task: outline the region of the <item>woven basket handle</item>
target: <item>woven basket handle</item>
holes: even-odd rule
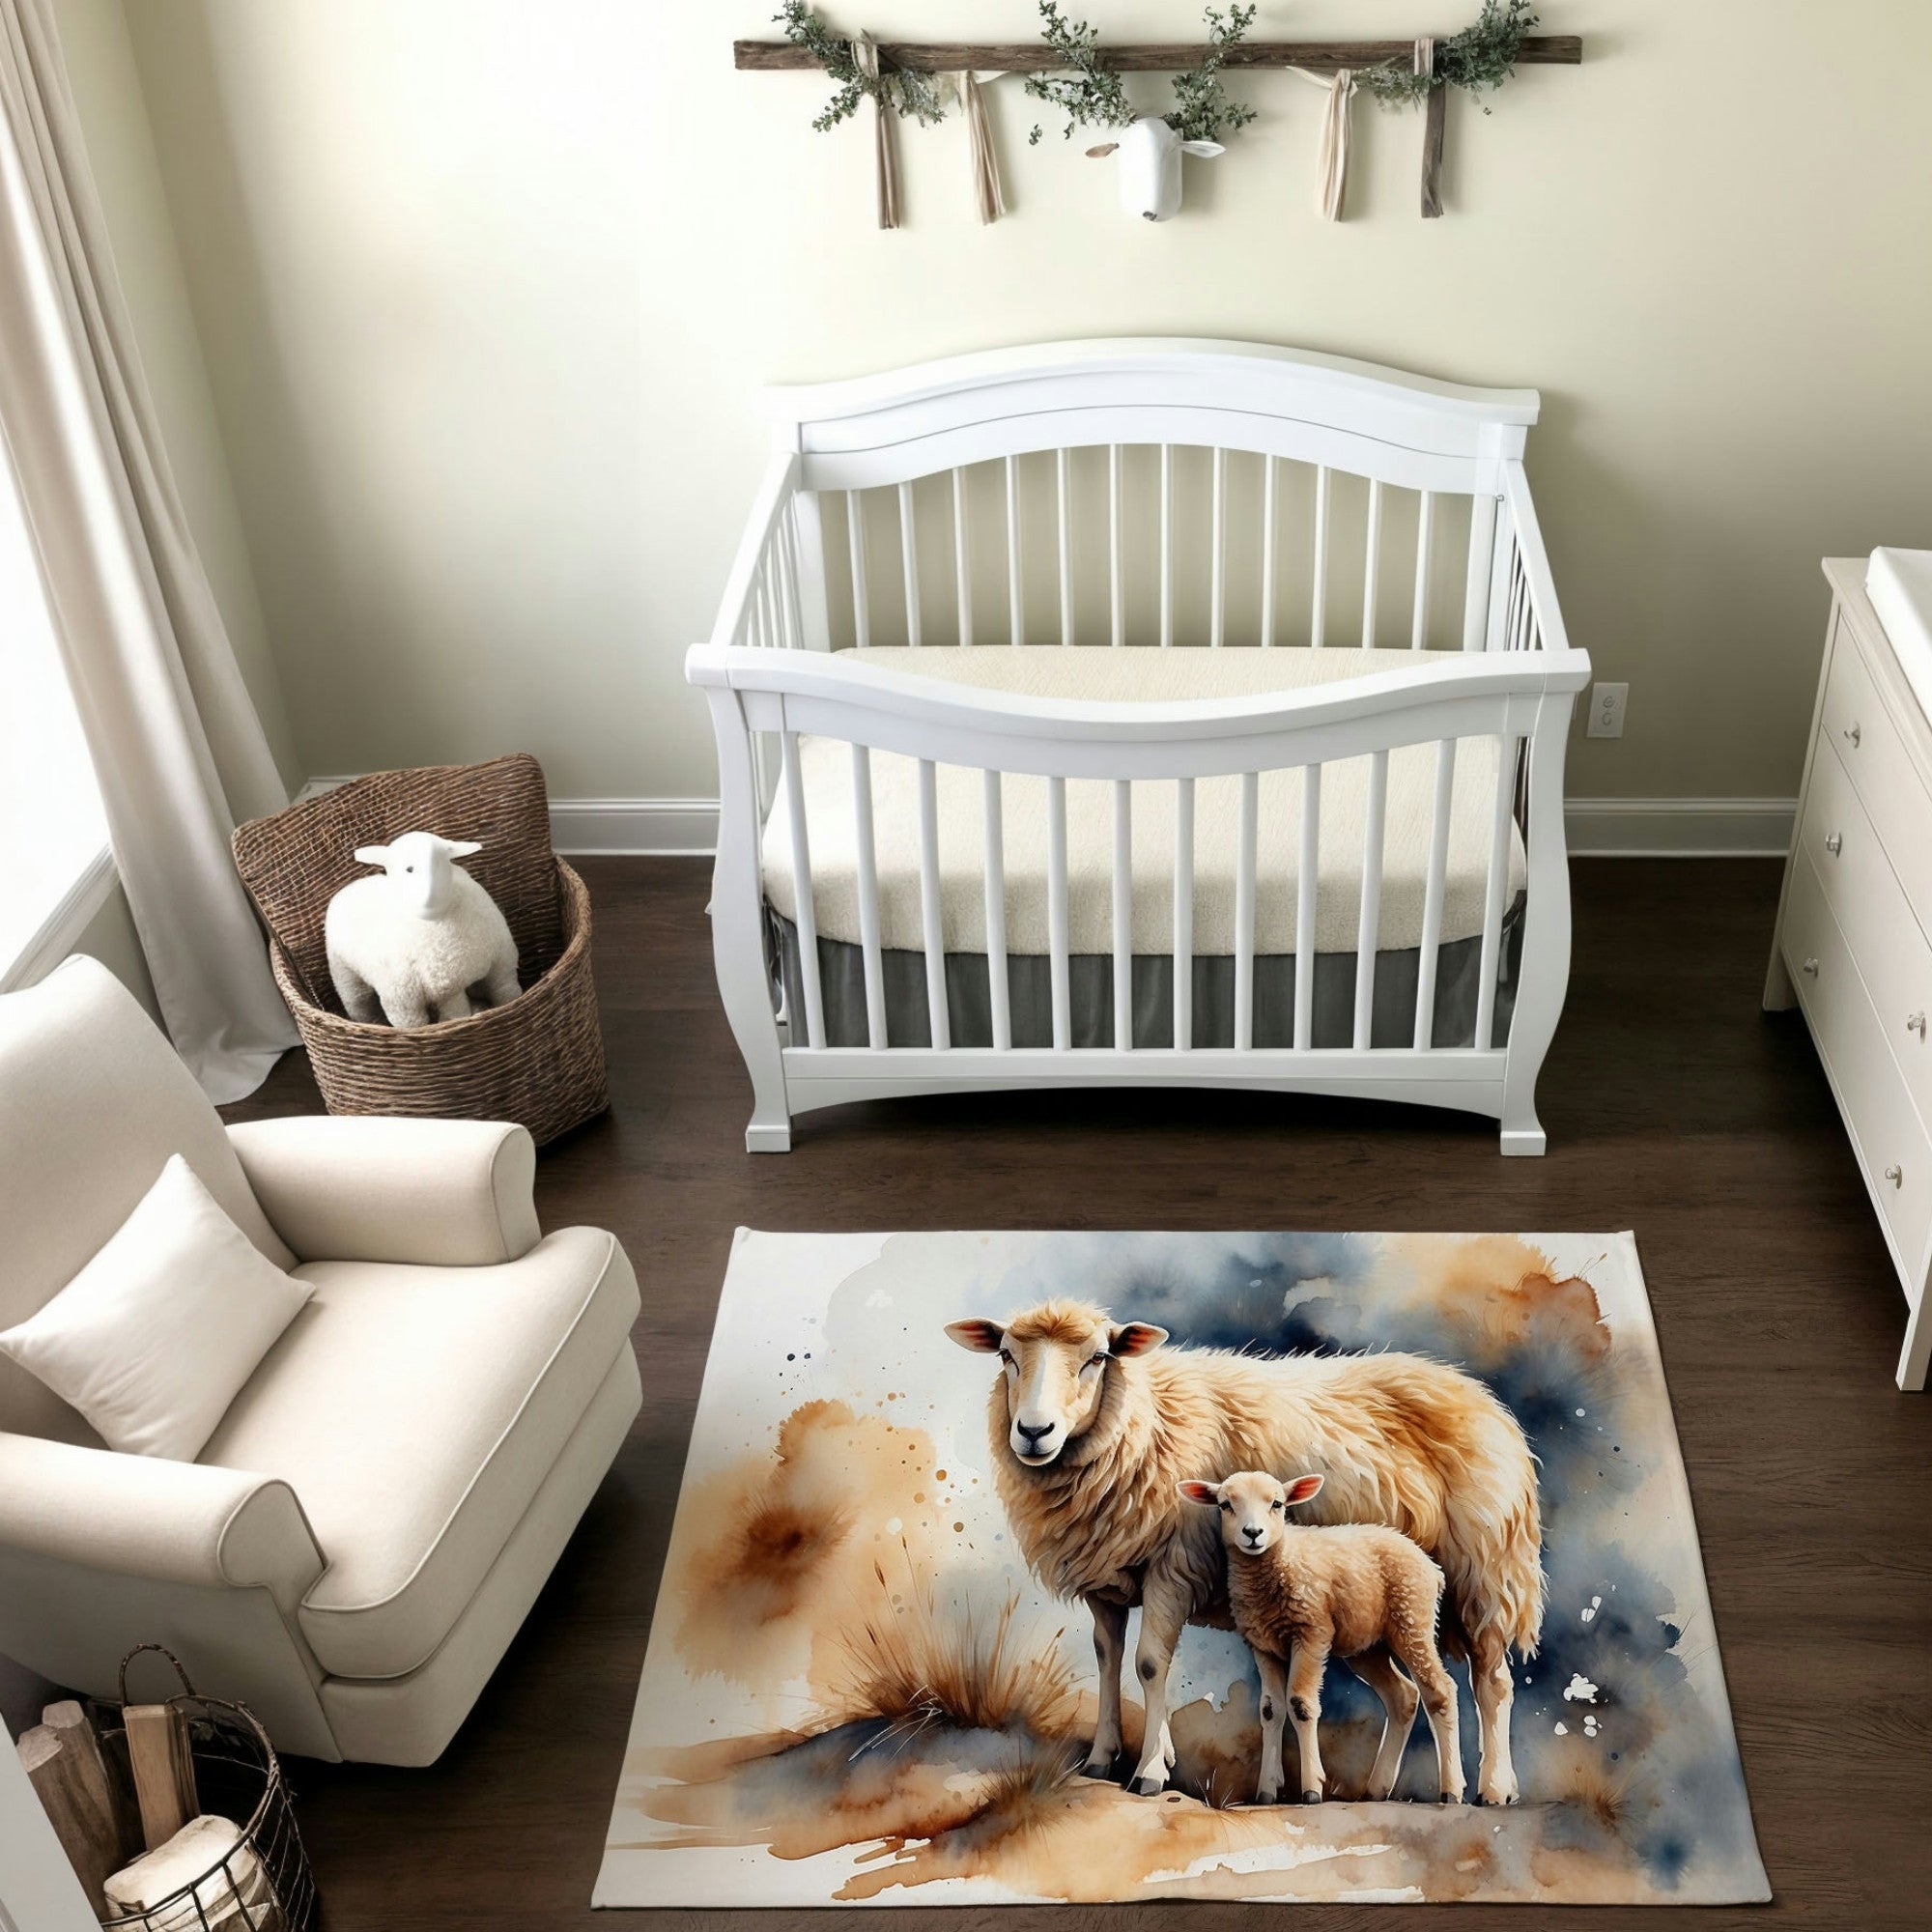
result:
[[[175,1671],[182,1687],[181,1695],[194,1696],[198,1694],[184,1665],[172,1650],[157,1642],[148,1642],[137,1646],[124,1657],[120,1665],[119,1680],[120,1702],[124,1707],[128,1703],[128,1675],[130,1664],[142,1654],[152,1652],[163,1656]]]

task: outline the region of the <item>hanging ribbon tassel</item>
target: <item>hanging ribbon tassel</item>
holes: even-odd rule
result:
[[[1350,142],[1350,105],[1354,86],[1353,74],[1348,70],[1337,70],[1327,87],[1327,99],[1321,126],[1318,163],[1317,208],[1323,219],[1333,222],[1341,218],[1346,188]]]
[[[900,221],[897,156],[892,110],[878,84],[880,70],[877,48],[869,34],[859,34],[851,43],[855,62],[868,84],[875,115],[875,167],[878,226],[886,231],[898,228]]]
[[[1420,212],[1423,218],[1439,218],[1443,212],[1440,191],[1440,180],[1445,133],[1447,87],[1435,83],[1426,97],[1420,192]],[[1414,71],[1417,75],[1435,76],[1436,42],[1433,37],[1418,37],[1414,46]]]
[[[1008,212],[997,159],[981,90],[981,76],[969,71],[959,76],[959,97],[968,130],[970,169],[977,212],[981,224],[991,224]],[[984,79],[998,78],[993,73]]]

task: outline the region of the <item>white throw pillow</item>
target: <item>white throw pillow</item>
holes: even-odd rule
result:
[[[313,1292],[267,1260],[234,1224],[182,1157],[176,1154],[121,1227],[70,1283],[30,1319],[0,1334],[0,1349],[75,1408],[114,1450],[187,1462],[197,1457],[237,1394]]]

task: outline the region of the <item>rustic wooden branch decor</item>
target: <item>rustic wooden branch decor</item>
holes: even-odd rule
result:
[[[1436,37],[1423,35],[1408,43],[1387,41],[1254,43],[1236,37],[1209,47],[1194,43],[1159,43],[1090,47],[1104,74],[1143,71],[1189,71],[1211,54],[1222,68],[1293,69],[1309,75],[1330,74],[1345,93],[1332,105],[1323,135],[1323,213],[1332,220],[1340,213],[1340,156],[1346,147],[1346,118],[1339,149],[1332,123],[1345,113],[1350,77],[1366,73],[1385,104],[1422,103],[1424,110],[1419,210],[1425,220],[1442,215],[1441,178],[1450,82],[1484,90],[1499,83],[1480,67],[1472,79],[1465,45],[1472,36],[1507,34],[1505,52],[1486,44],[1478,51],[1502,74],[1515,63],[1575,65],[1582,60],[1580,37],[1521,35],[1535,15],[1516,0],[1488,0],[1478,25],[1450,42],[1447,71]],[[1065,71],[1068,60],[1049,40],[1005,43],[870,43],[863,38],[846,44],[861,47],[880,118],[880,140],[888,140],[885,97],[876,93],[880,73],[905,75],[902,85],[929,93],[932,74],[961,73],[970,92],[973,76],[1012,72],[1034,75]],[[782,42],[742,40],[734,43],[734,65],[743,71],[799,71],[825,68],[828,57],[800,28],[796,38]],[[843,115],[833,110],[817,124],[823,128]],[[1403,80],[1392,81],[1385,71],[1400,67]],[[981,220],[991,218],[981,190]],[[802,2],[790,11],[807,18]],[[1078,29],[1091,45],[1092,29]],[[823,25],[810,16],[822,39]],[[1049,6],[1050,26],[1059,23]]]
[[[1054,71],[1056,58],[1042,41],[1002,43],[878,43],[881,69],[942,72],[968,71],[1032,73]],[[1246,42],[1226,50],[1224,63],[1229,69],[1299,67],[1319,71],[1356,71],[1413,58],[1414,41]],[[1103,49],[1110,67],[1121,72],[1183,71],[1198,65],[1207,49],[1202,42],[1117,44]],[[747,71],[810,71],[820,65],[809,51],[785,42],[741,40],[734,43],[734,67]],[[1523,41],[1517,57],[1520,64],[1579,65],[1583,43],[1578,36],[1533,36]]]

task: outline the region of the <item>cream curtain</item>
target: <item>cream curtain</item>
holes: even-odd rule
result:
[[[288,801],[183,516],[121,295],[56,37],[51,0],[0,0],[0,420],[107,813],[115,858],[174,1043],[216,1102],[250,1093],[296,1037],[268,967],[265,940],[231,862],[228,838],[237,821],[278,809]]]

